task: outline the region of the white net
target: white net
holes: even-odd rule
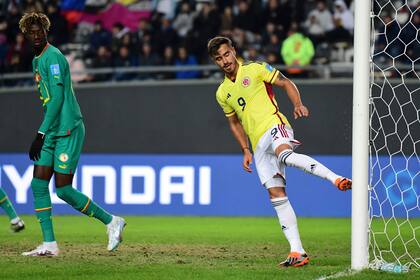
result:
[[[370,104],[370,179],[369,205],[370,221],[369,227],[370,247],[370,264],[385,263],[393,263],[413,268],[420,268],[420,245],[418,240],[420,229],[420,160],[419,155],[420,145],[420,10],[420,1],[372,0],[372,21]]]

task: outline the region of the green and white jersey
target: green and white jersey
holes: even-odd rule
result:
[[[59,49],[47,43],[44,49],[40,55],[35,57],[32,62],[34,78],[38,88],[44,111],[44,119],[39,129],[42,133],[59,136],[70,135],[72,129],[82,122],[82,116],[79,105],[76,99],[72,85],[71,76],[68,63],[66,59]]]

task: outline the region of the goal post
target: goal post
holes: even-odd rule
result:
[[[418,236],[420,229],[420,0],[355,0],[354,64],[353,86],[352,169],[353,188],[352,193],[352,205],[351,268],[357,270],[368,268],[394,272],[408,272],[411,268],[420,269],[420,242]]]
[[[371,22],[370,17],[371,1],[365,0],[355,0],[355,18],[354,41],[353,97],[353,116],[352,139],[352,178],[353,182],[352,193],[352,197],[351,250],[351,268],[357,270],[367,268],[369,255],[368,250],[368,184],[369,141],[369,98],[370,64],[370,36]]]

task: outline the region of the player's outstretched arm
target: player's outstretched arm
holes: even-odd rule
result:
[[[252,168],[251,170],[250,165],[252,162],[252,154],[250,150],[248,139],[244,130],[236,114],[228,117],[228,122],[233,135],[238,142],[239,143],[244,155],[243,162],[243,166],[244,170],[248,172],[252,172]]]
[[[274,84],[275,85],[284,89],[286,92],[288,96],[294,107],[294,118],[296,119],[300,117],[308,117],[309,115],[309,111],[305,105],[303,105],[298,88],[296,86],[292,81],[285,77],[281,74],[280,73]]]

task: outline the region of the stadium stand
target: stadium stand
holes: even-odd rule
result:
[[[32,56],[23,36],[19,33],[18,20],[23,13],[33,11],[41,11],[47,14],[53,23],[49,38],[50,42],[60,48],[70,59],[76,63],[75,70],[121,67],[135,67],[165,65],[211,65],[206,50],[207,39],[220,33],[232,37],[239,56],[245,60],[265,60],[276,65],[291,65],[282,53],[286,39],[295,34],[300,34],[305,37],[305,45],[314,48],[314,52],[304,59],[305,63],[301,65],[316,65],[351,64],[353,51],[352,42],[354,21],[352,0],[232,0],[228,1],[214,0],[199,0],[195,1],[181,0],[95,0],[63,0],[59,1],[37,0],[2,0],[0,4],[0,73],[17,73],[30,71],[30,60]],[[115,80],[185,78],[207,77],[211,72],[184,72],[172,74],[168,73],[115,73],[86,75],[75,79],[75,82],[85,82]],[[402,23],[391,24],[382,40],[398,31]],[[3,82],[3,86],[18,85],[29,83],[27,79]],[[304,71],[303,77],[317,77],[317,71]],[[418,14],[413,19],[413,25],[418,27]],[[419,6],[418,1],[412,1],[414,5]],[[298,59],[292,62],[299,66]],[[400,48],[397,43],[393,48]]]

